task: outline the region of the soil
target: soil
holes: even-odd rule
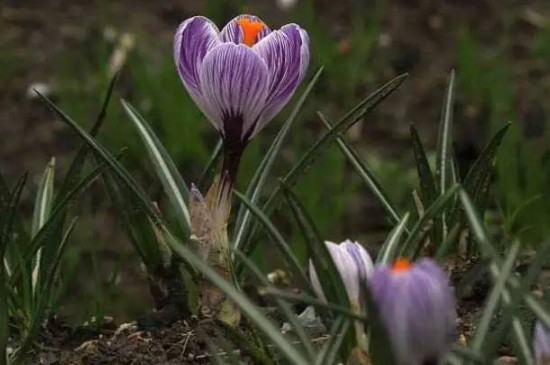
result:
[[[50,365],[77,364],[120,364],[129,365],[164,364],[168,365],[208,363],[211,359],[207,352],[208,346],[205,338],[214,341],[221,336],[219,328],[211,322],[196,322],[191,325],[185,322],[176,322],[164,328],[145,330],[135,323],[123,324],[117,327],[112,321],[97,328],[92,329],[88,326],[83,327],[72,330],[65,325],[50,319],[46,325],[42,343],[31,362]]]
[[[252,363],[236,342],[230,343],[229,338],[236,339],[235,335],[225,330],[223,326],[211,320],[203,320],[177,321],[164,326],[151,325],[152,321],[146,318],[137,322],[118,324],[111,318],[106,318],[100,323],[94,320],[80,327],[72,328],[65,322],[53,316],[44,325],[39,344],[36,348],[29,364],[38,363],[48,365],[90,365],[105,364],[122,365],[161,364],[165,365],[190,364],[209,364],[214,363],[213,351],[222,358],[226,357],[230,351],[245,363]],[[466,344],[475,332],[475,325],[482,313],[483,306],[491,285],[482,269],[484,265],[475,260],[455,259],[447,261],[447,269],[452,268],[451,281],[455,287],[457,298],[457,341]],[[498,356],[513,356],[511,345],[505,342],[499,349]],[[326,337],[318,331],[312,333],[315,344],[322,344]],[[248,336],[246,327],[241,327],[240,331]],[[214,343],[220,347],[216,350],[210,346]],[[277,325],[283,324],[278,320]],[[237,348],[241,350],[230,350]]]

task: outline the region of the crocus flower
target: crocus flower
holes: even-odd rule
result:
[[[327,241],[325,242],[334,263],[339,273],[346,288],[348,295],[353,306],[358,306],[360,302],[361,289],[361,283],[366,282],[373,272],[373,263],[367,251],[357,242],[347,240],[339,244]],[[325,300],[327,300],[323,292],[321,284],[312,260],[309,263],[310,280],[317,295]]]
[[[177,69],[185,87],[195,102],[221,135],[224,142],[225,154],[222,179],[233,179],[243,150],[249,140],[263,128],[284,106],[289,100],[306,73],[309,62],[309,39],[307,33],[296,24],[288,24],[273,32],[257,17],[250,15],[241,15],[230,21],[220,32],[217,26],[207,18],[198,16],[187,19],[178,27],[174,41],[174,56]]]
[[[546,326],[539,321],[537,321],[535,325],[534,334],[534,348],[536,359],[538,365],[550,365],[550,334]]]
[[[413,265],[406,259],[400,258],[390,267],[383,265],[376,267],[370,283],[371,292],[384,320],[397,363],[401,365],[437,365],[442,363],[445,354],[452,344],[456,326],[456,314],[453,291],[449,283],[448,277],[440,267],[431,259],[422,259]]]

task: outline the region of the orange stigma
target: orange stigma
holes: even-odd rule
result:
[[[250,47],[254,45],[257,36],[264,26],[263,22],[259,21],[253,21],[247,18],[241,18],[236,21],[241,28],[243,33],[243,43]]]
[[[397,273],[405,271],[409,269],[411,265],[411,262],[406,258],[400,257],[395,260],[391,268],[392,273]]]

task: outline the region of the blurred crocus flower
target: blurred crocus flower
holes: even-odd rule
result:
[[[534,334],[534,348],[536,359],[538,365],[550,365],[550,334],[547,328],[538,320],[535,325]]]
[[[371,276],[374,268],[372,260],[364,247],[357,242],[347,240],[339,244],[327,241],[325,242],[334,263],[340,275],[345,286],[352,305],[358,308],[360,302],[361,288],[361,283],[367,281]],[[325,300],[327,300],[323,292],[321,284],[312,260],[310,260],[309,266],[310,280],[317,295]]]
[[[257,17],[250,15],[241,15],[230,21],[220,32],[217,26],[207,18],[198,16],[187,19],[178,27],[174,41],[174,57],[178,72],[189,94],[209,120],[220,133],[224,142],[225,152],[222,180],[228,178],[233,181],[242,152],[248,141],[264,127],[287,103],[306,73],[309,62],[309,38],[305,30],[295,24],[288,24],[278,30],[272,31]]]
[[[449,350],[454,338],[456,327],[456,312],[453,292],[447,276],[441,268],[431,259],[422,259],[412,265],[407,259],[400,258],[390,267],[383,265],[376,267],[370,283],[371,292],[384,320],[398,365],[435,365],[442,364],[445,353]]]

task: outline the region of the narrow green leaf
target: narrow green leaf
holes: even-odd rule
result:
[[[11,197],[11,192],[3,176],[0,171],[0,209],[8,205]],[[18,211],[15,218],[15,228],[17,233],[20,237],[22,242],[26,242],[29,238],[28,232],[25,229],[21,215]]]
[[[440,195],[442,195],[446,192],[450,185],[450,172],[452,161],[452,139],[453,117],[454,94],[455,84],[455,73],[453,69],[449,77],[448,86],[444,104],[439,132],[436,165],[436,170],[438,178],[438,184]]]
[[[466,192],[471,196],[475,196],[476,192],[479,191],[487,176],[491,174],[492,166],[499,147],[511,124],[511,122],[509,122],[499,130],[497,132],[483,150],[470,169],[464,180],[463,186]]]
[[[287,187],[283,185],[283,192],[298,224],[301,229],[308,247],[308,252],[318,275],[324,293],[328,301],[345,307],[349,307],[349,299],[341,277],[324,242],[321,238],[311,219],[307,214],[294,193]]]
[[[342,132],[348,129],[366,115],[373,111],[377,105],[394,92],[405,80],[408,76],[406,73],[393,79],[371,94],[353,108],[336,123],[331,130],[318,139],[315,143],[302,157],[293,167],[283,180],[288,186],[292,186],[302,174],[304,174],[320,155],[338,136]],[[272,208],[275,198],[280,192],[280,185],[273,192],[264,206],[264,211],[270,211],[265,208],[268,207]]]
[[[246,196],[254,205],[258,202],[268,176],[277,157],[285,139],[296,118],[320,77],[324,67],[320,67],[295,105],[288,118],[287,118],[260,164],[247,188]],[[240,249],[243,241],[247,235],[250,227],[250,213],[248,209],[243,210],[243,206],[239,211],[237,218],[236,231],[235,237],[233,241],[234,246]]]
[[[47,221],[52,208],[53,201],[54,183],[55,159],[53,157],[47,165],[42,177],[36,197],[34,208],[32,227],[32,237],[35,237],[37,233]],[[42,250],[40,249],[36,252],[36,256],[32,274],[32,285],[33,291],[35,291],[39,278]]]
[[[463,227],[462,222],[458,222],[451,228],[446,236],[445,240],[438,246],[434,258],[439,262],[441,262],[450,250],[452,246],[458,239],[462,231]]]
[[[286,241],[278,230],[268,217],[258,207],[239,192],[235,191],[234,194],[243,203],[264,226],[273,239],[282,254],[291,268],[293,273],[296,275],[303,285],[309,288],[309,281],[298,260],[287,243]],[[234,252],[239,249],[234,245]]]
[[[406,73],[393,79],[371,94],[365,99],[359,103],[338,121],[331,130],[318,139],[314,144],[291,169],[283,179],[285,184],[292,186],[297,182],[298,178],[308,170],[326,148],[337,138],[338,134],[346,130],[376,108],[376,106],[396,90],[405,80],[408,76]],[[281,187],[277,186],[273,191],[262,208],[262,210],[268,214],[272,213],[280,199],[277,199],[281,191]],[[240,249],[244,252],[251,252],[253,249],[252,245],[254,233],[257,229],[257,225],[255,225],[248,236],[246,245]]]
[[[50,302],[53,291],[52,288],[61,260],[65,251],[66,245],[73,231],[76,224],[77,218],[75,217],[70,223],[59,244],[56,251],[55,257],[47,268],[47,275],[45,275],[44,285],[40,289],[36,296],[36,306],[33,313],[31,325],[17,352],[15,360],[15,364],[19,364],[22,363],[35,340],[38,330],[43,322],[46,311]]]
[[[137,204],[132,194],[120,188],[124,186],[122,182],[116,183],[117,177],[112,172],[104,175],[103,180],[105,183],[105,189],[114,207],[123,229],[134,248],[149,271],[153,273],[163,265],[161,255],[155,234],[151,226],[148,215],[141,209],[141,205]]]
[[[523,299],[525,293],[530,293],[531,288],[536,282],[540,273],[550,257],[550,240],[547,240],[537,252],[521,282],[521,289],[516,292],[512,297],[512,304],[502,313],[497,329],[490,334],[489,341],[484,347],[484,352],[488,358],[497,352],[503,338],[509,334],[509,326],[516,311],[518,311],[519,306]]]
[[[550,328],[550,313],[540,301],[535,298],[531,296],[526,296],[525,300],[530,309],[531,309],[538,319],[543,323],[546,328]]]
[[[106,166],[102,165],[92,171],[76,186],[65,196],[63,200],[56,204],[53,208],[48,220],[37,233],[30,243],[28,248],[24,254],[24,262],[28,262],[46,242],[52,233],[56,231],[62,223],[61,217],[63,218],[68,206],[73,203],[80,194],[84,191],[105,171]]]
[[[160,224],[163,220],[147,195],[131,175],[113,155],[95,139],[47,98],[41,94],[37,92],[38,96],[46,105],[52,111],[65,123],[71,127],[93,150],[99,158],[107,164],[119,177],[129,189],[133,192],[148,214],[149,214],[156,224]]]
[[[431,206],[427,209],[422,217],[420,217],[411,230],[411,232],[408,238],[402,246],[401,251],[401,256],[413,257],[417,256],[421,247],[421,243],[425,236],[425,232],[423,230],[427,224],[436,219],[439,214],[446,208],[448,204],[453,198],[459,189],[459,185],[455,185],[447,190],[445,194],[437,198]]]
[[[392,222],[397,223],[402,219],[396,207],[391,201],[383,188],[374,175],[362,160],[357,152],[346,140],[342,135],[339,135],[336,140],[339,147],[355,169],[363,181],[386,210]],[[330,123],[321,112],[317,112],[319,117],[329,132],[333,129]]]
[[[208,191],[208,186],[206,186],[207,180],[214,174],[214,170],[219,159],[222,154],[223,148],[223,141],[220,137],[210,157],[201,174],[197,184],[199,191]]]
[[[439,195],[441,196],[445,194],[452,184],[454,174],[453,169],[452,135],[453,121],[454,90],[455,86],[455,73],[453,69],[449,77],[448,87],[442,113],[441,123],[439,129],[438,144],[436,160],[436,173],[438,180]],[[435,238],[442,242],[445,240],[447,235],[447,213],[444,211],[436,223],[436,232],[442,236]]]
[[[500,272],[500,275],[496,281],[487,300],[482,316],[476,327],[476,333],[471,342],[471,346],[474,351],[480,351],[483,349],[484,343],[488,336],[490,328],[490,324],[498,308],[498,304],[504,290],[509,277],[512,273],[519,249],[520,246],[518,242],[515,242],[510,249]]]
[[[402,218],[396,227],[391,231],[381,249],[376,261],[381,264],[389,264],[395,259],[398,246],[402,235],[405,231],[407,222],[410,215],[408,211]]]
[[[124,100],[120,100],[125,111],[128,115],[141,136],[152,163],[163,185],[165,191],[173,208],[177,215],[177,219],[181,226],[184,232],[190,232],[190,217],[188,208],[185,201],[189,199],[189,191],[184,181],[175,164],[162,144],[157,137],[152,129],[139,113],[128,103]]]
[[[87,144],[83,143],[72,162],[61,184],[58,195],[55,199],[58,201],[62,199],[66,193],[80,181],[82,170],[89,152],[89,148]],[[107,110],[116,84],[118,80],[119,75],[118,71],[111,79],[109,84],[99,112],[93,125],[90,131],[90,136],[95,137],[104,123],[107,114]]]
[[[275,365],[274,360],[271,355],[266,353],[261,345],[259,346],[250,339],[250,334],[241,332],[238,328],[234,328],[220,321],[219,326],[224,332],[224,337],[231,340],[231,344],[236,345],[239,350],[235,351],[233,348],[229,348],[229,342],[224,349],[232,364],[240,365],[243,363],[237,359],[237,352],[242,357],[250,358],[250,359],[253,364],[266,365]],[[224,344],[224,341],[220,342]]]
[[[364,315],[355,313],[349,307],[344,307],[340,305],[325,301],[325,300],[302,294],[297,294],[270,287],[268,287],[262,290],[262,295],[275,297],[284,299],[298,303],[301,303],[313,306],[324,310],[328,310],[352,319],[364,321],[368,319]]]
[[[34,237],[38,231],[44,224],[47,220],[51,211],[52,206],[55,163],[55,158],[52,158],[49,163],[48,163],[41,179],[35,201],[32,228],[32,236]]]
[[[424,148],[415,126],[412,122],[410,125],[410,132],[412,144],[416,165],[423,205],[425,206],[429,206],[434,202],[437,197],[437,189],[434,181],[434,177],[430,167],[428,161]]]
[[[491,243],[483,227],[483,225],[476,211],[472,202],[468,196],[463,190],[458,193],[469,222],[470,228],[472,232],[480,246],[482,254],[486,257],[490,259],[498,258],[498,253]]]
[[[301,344],[306,350],[309,362],[313,359],[315,351],[309,337],[292,308],[286,301],[280,298],[276,298],[276,302],[282,313],[286,318],[299,339]],[[260,282],[264,287],[269,288],[272,286],[263,273],[249,258],[236,248],[233,248],[234,253]]]
[[[273,343],[281,353],[285,357],[293,364],[298,365],[308,365],[309,363],[305,357],[287,340],[281,334],[278,328],[275,327],[270,320],[261,313],[253,302],[241,293],[229,282],[221,276],[210,266],[196,255],[191,249],[187,247],[168,231],[164,229],[168,243],[173,250],[183,259],[204,275],[205,278],[227,295],[227,297],[240,307],[243,312]]]
[[[319,280],[324,294],[328,302],[334,303],[346,308],[350,307],[349,299],[346,288],[326,245],[305,209],[292,190],[281,181],[280,183],[285,197],[300,228],[305,238],[309,255],[315,268]],[[356,339],[351,329],[346,336],[345,344],[343,352],[348,355],[356,345]]]
[[[454,344],[452,348],[452,354],[454,354],[460,356],[460,358],[475,362],[481,364],[485,364],[486,362],[485,358],[478,352],[475,351],[469,347],[462,346]]]
[[[349,319],[339,316],[335,320],[329,333],[329,339],[319,354],[315,362],[316,365],[332,365],[337,363],[338,356],[341,351],[341,348],[352,323]]]
[[[471,200],[466,193],[462,190],[459,194],[460,199],[467,217],[471,230],[475,237],[476,241],[479,245],[481,254],[490,260],[489,268],[492,277],[495,282],[501,276],[500,265],[500,258],[498,252],[491,243],[488,236],[485,231]],[[524,327],[517,315],[512,314],[512,324],[514,339],[516,344],[519,348],[518,354],[523,362],[530,365],[534,365],[534,360]],[[513,301],[508,289],[502,290],[502,299],[506,307],[513,307]],[[519,289],[521,284],[513,277],[509,277],[509,282],[515,289]],[[528,293],[524,293],[524,299],[528,305],[531,297]]]
[[[18,181],[11,194],[9,199],[3,209],[2,214],[0,217],[0,256],[4,257],[8,243],[12,237],[13,228],[17,215],[17,208],[19,204],[21,197],[22,190],[26,183],[28,176],[26,172]]]

